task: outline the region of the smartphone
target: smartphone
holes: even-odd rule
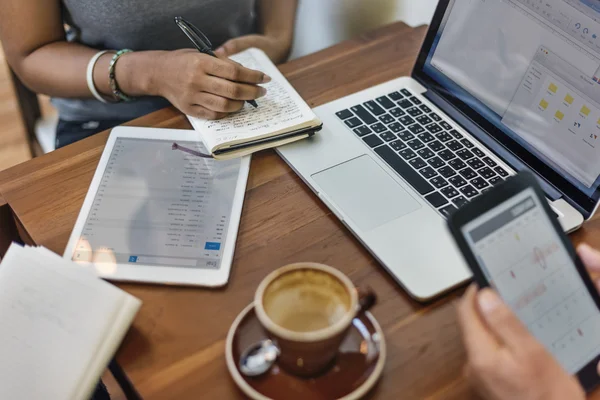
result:
[[[483,194],[451,215],[448,220],[450,230],[473,273],[475,282],[481,287],[493,287],[531,332],[561,364],[566,371],[577,376],[588,393],[600,382],[596,367],[600,358],[600,297],[596,289],[570,241],[563,232],[534,175],[528,172],[523,172]]]

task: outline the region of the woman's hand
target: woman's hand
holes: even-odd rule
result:
[[[561,400],[565,399],[576,400],[585,400],[585,395],[576,378],[568,374],[545,348],[540,344],[493,290],[486,288],[478,293],[477,287],[473,284],[467,291],[458,309],[459,322],[462,330],[462,337],[467,355],[466,376],[475,390],[487,400]]]
[[[205,119],[219,119],[230,113],[240,110],[244,105],[244,101],[260,98],[266,94],[266,89],[257,85],[268,82],[272,79],[262,72],[249,69],[231,61],[208,56],[195,50],[185,49],[169,52],[165,52],[158,56],[154,67],[149,92],[166,98],[176,107],[187,115]]]
[[[255,34],[243,36],[229,40],[216,50],[215,53],[220,57],[225,58],[253,47],[263,50],[276,65],[285,61],[289,55],[291,44],[288,39],[272,36]]]

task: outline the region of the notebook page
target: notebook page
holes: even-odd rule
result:
[[[257,100],[259,107],[255,108],[247,103],[241,111],[230,115],[221,120],[211,121],[188,117],[195,130],[199,131],[206,146],[211,152],[218,146],[225,143],[239,140],[243,141],[309,122],[317,118],[305,102],[279,71],[264,52],[258,49],[249,49],[230,58],[248,68],[262,71],[271,77],[272,81],[263,85],[267,90],[266,96]]]
[[[0,326],[0,398],[55,399],[73,399],[78,386],[84,381],[97,380],[99,376],[90,378],[87,373],[95,352],[110,334],[107,328],[124,303],[126,295],[118,289],[86,273],[75,273],[68,268],[59,268],[54,260],[49,260],[38,252],[30,252],[13,244],[0,265],[0,315],[2,319]],[[93,389],[93,382],[88,382],[88,387]]]

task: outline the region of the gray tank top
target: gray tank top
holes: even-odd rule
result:
[[[182,16],[202,30],[211,41],[215,48],[231,38],[256,32],[255,0],[62,0],[64,21],[73,28],[73,37],[69,39],[100,50],[109,49],[116,50],[128,48],[135,51],[154,50],[173,50],[192,47],[190,42],[174,23],[174,16]],[[53,103],[58,109],[60,118],[69,121],[110,120],[130,120],[170,105],[164,98],[144,97],[130,103],[104,104],[94,99],[53,99]]]

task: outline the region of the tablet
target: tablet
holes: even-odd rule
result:
[[[528,328],[531,333],[545,346],[569,373],[577,375],[584,388],[589,391],[598,384],[599,378],[596,367],[600,358],[600,296],[569,240],[562,230],[534,176],[529,173],[522,173],[483,195],[450,216],[449,227],[473,272],[474,278],[480,287],[492,286]]]
[[[196,157],[193,152],[207,152],[196,132],[191,130],[177,130],[119,127],[112,130],[67,246],[64,257],[79,263],[93,266],[101,277],[111,280],[216,287],[226,285],[230,273],[249,171],[250,157],[221,161]]]

